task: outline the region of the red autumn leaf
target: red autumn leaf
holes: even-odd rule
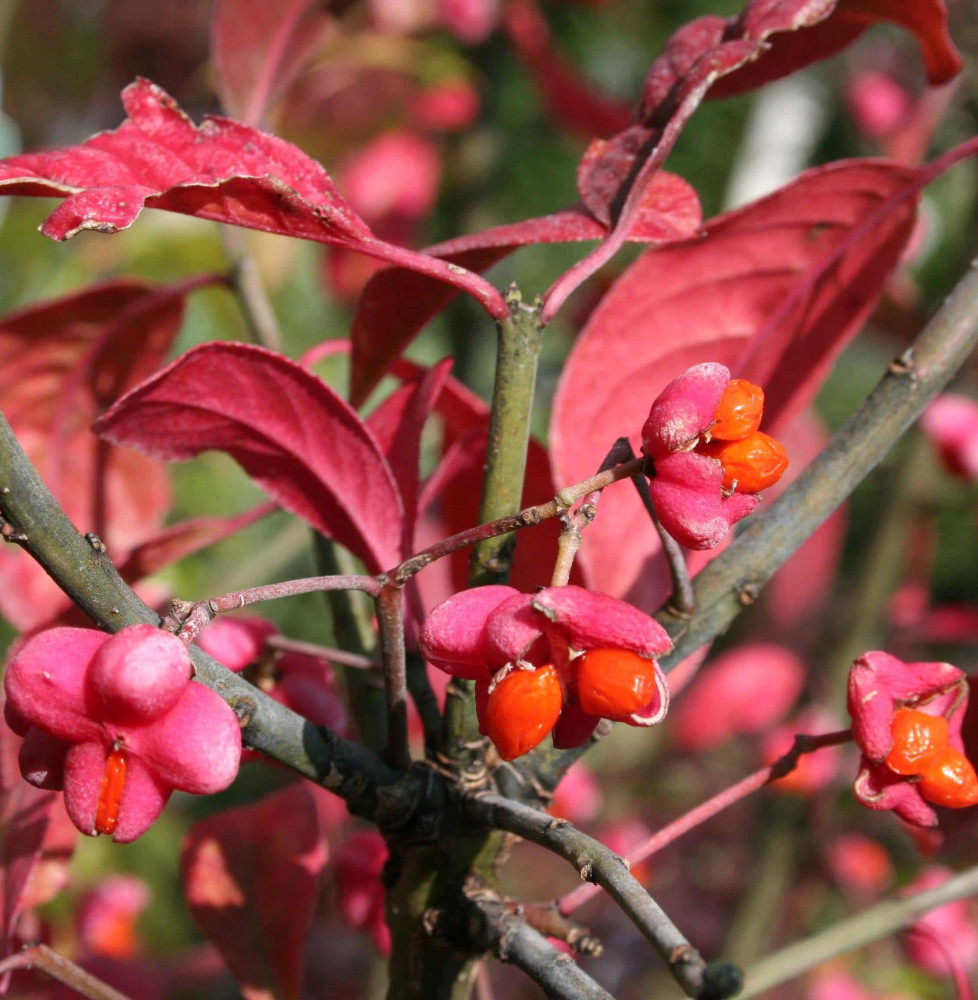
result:
[[[202,517],[189,519],[170,526],[134,547],[117,567],[119,574],[128,583],[132,584],[166,567],[231,536],[278,509],[276,503],[266,502],[232,517]]]
[[[422,431],[442,392],[452,366],[452,359],[447,358],[430,368],[413,375],[388,397],[371,413],[366,422],[377,439],[387,459],[398,485],[404,506],[404,526],[403,553],[408,554],[412,545],[418,504]]]
[[[0,930],[0,956],[7,956],[12,946],[18,917],[23,907],[33,874],[36,870],[58,797],[57,793],[36,788],[21,779],[17,758],[21,739],[0,719],[0,905],[2,909],[2,926]],[[0,994],[6,992],[9,976],[0,977]]]
[[[631,121],[631,111],[625,104],[598,92],[580,78],[574,68],[556,51],[548,25],[538,7],[530,0],[510,0],[503,9],[502,24],[517,53],[527,65],[540,92],[550,116],[554,121],[589,138],[614,134],[628,127]]]
[[[218,0],[214,9],[211,36],[211,45],[218,86],[224,108],[233,116],[250,125],[259,125],[276,100],[303,69],[308,57],[319,40],[326,18],[320,11],[318,0]]]
[[[833,55],[850,44],[869,27],[877,23],[896,23],[917,37],[929,83],[936,85],[947,82],[960,72],[963,63],[947,31],[947,9],[943,0],[916,0],[912,4],[900,0],[839,0],[825,19],[807,26],[803,32],[774,28],[781,33],[769,38],[770,46],[756,61],[718,82],[709,95],[712,100],[752,90]],[[743,21],[753,25],[752,34],[766,25],[780,22],[782,8],[802,8],[824,5],[781,0],[777,5],[754,3],[740,16]]]
[[[197,282],[161,288],[133,281],[116,281],[21,310],[0,320],[0,355],[8,360],[0,371],[0,406],[29,456],[78,529],[99,533],[114,558],[123,558],[133,545],[157,528],[170,504],[166,470],[141,456],[107,447],[89,432],[92,422],[115,398],[160,366],[181,324],[184,296]],[[21,631],[28,631],[70,602],[34,560],[15,546],[0,547],[0,612]]]
[[[452,534],[477,526],[490,410],[482,399],[455,379],[448,377],[435,409],[443,420],[441,461],[422,487],[415,549],[420,549]],[[552,519],[534,528],[519,532],[513,568],[510,578],[511,585],[527,593],[548,582],[557,553],[558,521]],[[417,578],[425,606],[430,608],[466,586],[471,548],[465,548],[426,568]],[[556,492],[546,449],[532,437],[528,446],[527,467],[521,502],[525,506],[550,500]],[[418,367],[403,358],[392,369],[401,378],[408,378]],[[582,578],[575,567],[570,582],[581,583]]]
[[[556,280],[544,297],[544,319],[551,318],[576,288],[620,250],[645,188],[663,164],[685,124],[709,91],[714,96],[750,89],[832,54],[871,24],[881,21],[894,21],[914,32],[920,40],[932,82],[945,82],[960,70],[960,61],[946,32],[946,12],[942,0],[924,0],[911,6],[899,0],[751,0],[738,18],[727,19],[713,15],[696,19],[677,31],[648,71],[637,115],[638,122],[608,140],[592,143],[578,170],[578,187],[583,203],[600,220],[614,227],[606,242]]]
[[[506,306],[496,289],[471,272],[449,268],[447,262],[379,240],[343,199],[323,167],[286,141],[230,119],[209,117],[196,127],[164,90],[147,80],[139,79],[124,89],[122,99],[128,118],[117,130],[99,133],[81,145],[54,151],[19,155],[0,161],[0,189],[1,193],[65,198],[40,228],[45,235],[61,241],[87,229],[111,234],[131,225],[145,207],[163,209],[210,220],[340,246],[430,275],[469,292],[494,316],[506,315]]]
[[[119,400],[97,423],[95,430],[107,440],[171,461],[189,459],[206,450],[219,449],[231,455],[276,502],[348,548],[376,573],[399,562],[403,511],[397,485],[376,440],[354,411],[328,386],[303,367],[278,354],[256,346],[236,343],[209,343],[193,349]]]
[[[187,838],[182,859],[184,889],[191,912],[204,934],[218,948],[247,1000],[294,1000],[301,995],[304,947],[328,850],[311,792],[305,782],[296,782],[250,805],[228,810],[195,824]]]
[[[572,483],[590,475],[617,436],[628,435],[637,449],[640,429],[653,399],[670,380],[692,365],[709,360],[726,364],[739,376],[741,359],[754,339],[764,335],[768,351],[761,360],[774,375],[763,427],[769,428],[778,414],[801,406],[815,388],[805,375],[813,367],[824,377],[826,363],[859,328],[877,298],[912,228],[915,202],[912,196],[882,216],[878,211],[890,196],[910,186],[916,172],[884,161],[850,161],[810,171],[776,194],[706,223],[704,237],[645,253],[615,284],[592,315],[567,361],[555,400],[551,429],[552,456],[558,483]],[[668,590],[658,540],[632,490],[606,490],[596,520],[587,530],[581,556],[591,585],[651,609]],[[860,224],[876,216],[876,225],[851,241]],[[791,365],[784,362],[798,343],[807,346]],[[627,548],[614,540],[629,537]]]
[[[393,361],[429,321],[453,299],[457,291],[423,275],[400,268],[387,268],[372,277],[359,299],[352,330],[351,400],[359,406]],[[496,227],[480,233],[460,237],[428,248],[425,252],[476,273],[484,271],[519,247],[535,244],[597,240],[607,235],[607,229],[579,206],[548,215]],[[650,184],[628,236],[630,240],[658,245],[685,238],[695,232],[702,218],[697,193],[680,176],[663,172]]]

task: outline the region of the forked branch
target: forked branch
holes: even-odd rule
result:
[[[740,973],[726,962],[708,965],[666,914],[631,874],[625,862],[605,845],[578,830],[565,820],[557,819],[541,811],[493,793],[480,793],[465,800],[466,814],[472,822],[485,827],[505,830],[546,848],[572,864],[584,880],[601,885],[665,961],[673,976],[688,996],[708,1000],[722,1000],[735,994],[740,986]]]

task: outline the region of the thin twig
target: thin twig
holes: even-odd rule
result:
[[[551,586],[563,586],[568,583],[575,559],[582,542],[582,532],[595,518],[602,490],[595,489],[585,495],[581,503],[575,511],[565,511],[561,516],[562,527],[558,541],[558,553],[551,579]],[[624,437],[618,439],[606,455],[599,468],[597,476],[635,458],[628,440]]]
[[[417,649],[416,630],[405,637],[408,645],[407,660],[407,687],[421,721],[424,737],[425,755],[427,759],[435,759],[441,744],[443,722],[441,708],[433,687],[425,658]],[[413,579],[407,585],[404,591],[412,623],[419,626],[425,619],[426,611],[417,580]]]
[[[127,996],[43,944],[37,944],[8,957],[0,963],[0,978],[17,969],[32,970],[39,970],[90,1000],[130,1000]]]
[[[407,651],[407,681],[408,689],[421,721],[424,734],[425,750],[426,757],[433,759],[437,753],[440,743],[443,720],[438,700],[428,675],[428,666],[422,654],[417,651]]]
[[[670,574],[672,590],[668,607],[670,612],[680,619],[687,620],[694,614],[696,609],[695,596],[683,548],[662,526],[652,500],[648,481],[643,474],[632,475],[632,481],[641,500],[659,536]]]
[[[563,1000],[614,1000],[613,996],[592,979],[570,956],[560,951],[539,932],[522,921],[515,921],[508,926],[498,942],[496,953],[500,960],[515,965],[540,986],[548,997]]]
[[[767,956],[746,971],[744,990],[739,1000],[748,1000],[776,986],[794,979],[815,967],[837,956],[862,947],[912,924],[920,915],[948,903],[978,894],[978,865],[949,879],[941,885],[901,899],[884,901],[854,916],[836,923],[824,931],[797,942]]]
[[[381,664],[369,657],[332,647],[295,639],[279,634],[268,636],[265,640],[266,647],[276,651],[297,653],[322,659],[331,665],[338,665],[368,672],[380,673],[383,669]]]
[[[364,592],[377,599],[382,589],[375,577],[355,575],[331,575],[297,579],[236,591],[200,602],[172,601],[170,613],[163,620],[162,627],[173,632],[189,646],[194,643],[203,629],[218,615],[264,601],[319,591],[355,590]]]
[[[373,604],[356,591],[330,591],[324,593],[330,613],[334,641],[340,647],[371,658],[378,658],[376,629],[373,619]],[[382,688],[375,683],[376,679],[362,671],[345,671],[344,679],[348,698],[361,740],[371,749],[379,753],[385,748],[387,737],[386,696]],[[317,532],[313,536],[316,565],[319,572],[329,575],[342,575],[357,572],[357,563],[349,551]]]
[[[519,915],[532,927],[549,938],[560,940],[564,942],[577,953],[598,957],[603,953],[603,946],[600,940],[587,928],[570,919],[563,913],[555,902],[541,904],[520,904],[515,907],[515,912]]]
[[[387,703],[387,741],[385,757],[395,768],[406,769],[410,763],[408,740],[406,655],[405,646],[403,606],[403,596],[400,589],[387,585],[381,589],[376,602],[381,656],[383,665]]]
[[[577,484],[562,488],[554,499],[487,522],[448,537],[414,555],[384,575],[397,585],[402,586],[412,577],[432,563],[458,550],[478,543],[486,539],[510,533],[523,528],[536,526],[545,520],[561,515],[579,500],[616,482],[631,476],[641,467],[643,460],[637,459],[591,477]]]
[[[477,824],[514,833],[553,852],[573,865],[584,880],[596,882],[604,888],[665,961],[671,973],[688,996],[712,1000],[732,996],[740,985],[739,974],[724,962],[709,966],[631,873],[620,857],[600,842],[578,830],[565,820],[555,818],[541,811],[493,793],[480,793],[465,799],[466,814]]]
[[[813,752],[821,748],[836,746],[852,740],[851,730],[847,730],[817,735],[797,734],[791,749],[772,764],[760,769],[705,801],[658,831],[626,855],[624,860],[632,867],[637,866],[684,835],[755,791],[783,777],[795,769],[801,755]],[[556,902],[560,913],[568,916],[601,892],[602,886],[591,883],[579,886]]]
[[[503,900],[489,887],[470,876],[465,885],[458,904],[450,910],[431,910],[426,914],[425,923],[428,933],[444,940],[461,950],[479,953],[490,952],[503,962],[514,964],[542,988],[546,995],[554,1000],[615,1000],[612,996],[583,971],[570,956],[558,950],[540,931],[529,925],[521,913]]]

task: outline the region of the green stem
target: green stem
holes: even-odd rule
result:
[[[484,523],[516,513],[520,507],[528,446],[530,421],[542,335],[538,304],[525,305],[515,285],[506,295],[511,315],[498,324],[497,359],[482,497],[478,521]],[[482,753],[474,747],[479,738],[474,705],[474,685],[470,681],[454,680],[446,699],[442,751],[455,760],[474,762]],[[480,540],[475,546],[470,566],[470,586],[506,583],[510,571],[516,535],[509,533]]]
[[[365,745],[378,753],[384,750],[387,740],[387,700],[382,679],[360,670],[343,669],[343,677],[350,704],[361,739]],[[372,607],[357,593],[340,591],[326,593],[331,614],[335,643],[342,649],[375,659],[377,652],[377,639],[371,623]],[[356,563],[351,555],[331,541],[317,534],[315,538],[316,562],[325,575],[356,573]]]
[[[462,824],[443,831],[439,847],[405,846],[397,855],[401,868],[389,896],[388,914],[392,932],[391,984],[387,1000],[467,1000],[479,959],[476,954],[455,954],[423,931],[425,915],[456,898],[467,878],[474,876],[493,886],[504,836],[501,832],[473,829]],[[505,298],[511,314],[498,323],[497,362],[479,523],[494,521],[520,509],[538,357],[543,335],[537,306],[524,305],[515,287]],[[488,776],[484,755],[485,741],[479,737],[471,682],[454,679],[448,689],[442,731],[442,761],[463,778],[484,782]],[[480,539],[474,551],[470,581],[473,586],[504,582],[508,577],[514,545],[512,533]]]
[[[834,924],[826,930],[771,954],[746,971],[744,989],[739,1000],[745,1000],[799,976],[818,965],[844,953],[860,948],[908,926],[918,917],[939,906],[978,894],[978,867],[973,867],[936,887],[902,899],[886,901],[852,917]]]
[[[530,431],[530,423],[543,330],[539,317],[539,305],[525,305],[515,287],[506,296],[512,314],[498,325],[497,358],[483,490],[479,521],[483,523],[514,513],[520,508]],[[516,540],[512,533],[482,540],[475,547],[471,563],[470,584],[476,586],[507,582]]]

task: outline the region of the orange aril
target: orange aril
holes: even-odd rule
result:
[[[915,775],[923,773],[934,758],[948,745],[948,722],[943,716],[934,716],[911,708],[901,708],[894,713],[891,729],[893,737],[893,745],[885,760],[886,766],[899,775]]]
[[[556,670],[551,664],[530,670],[517,667],[501,679],[490,691],[484,712],[484,730],[496,747],[503,760],[509,761],[521,756],[537,746],[556,724],[562,708],[562,693]]]
[[[111,835],[115,830],[118,822],[119,810],[126,777],[127,764],[124,751],[120,745],[114,744],[107,758],[97,804],[95,820],[95,829],[97,833]]]
[[[951,808],[964,808],[978,804],[978,777],[972,764],[962,753],[952,746],[946,746],[931,762],[922,775],[919,787],[923,797],[934,804]]]
[[[587,714],[609,718],[617,718],[630,715],[648,705],[654,696],[656,685],[654,661],[627,650],[608,648],[589,649],[580,657],[577,675],[579,703]]]
[[[725,388],[714,417],[714,421],[710,429],[710,434],[713,439],[729,441],[742,439],[757,431],[762,418],[764,402],[764,393],[762,388],[744,379],[732,379]]]
[[[753,494],[768,488],[778,481],[789,465],[785,449],[777,440],[762,432],[754,432],[747,437],[736,441],[717,441],[704,446],[700,449],[706,456],[719,460],[723,468],[723,487],[728,490],[733,489],[741,493]]]

